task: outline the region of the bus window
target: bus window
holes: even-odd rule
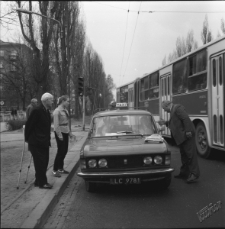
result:
[[[177,94],[185,92],[187,89],[187,68],[186,59],[184,59],[174,64],[173,69],[173,94]]]
[[[120,102],[126,102],[127,104],[128,100],[128,86],[123,86],[125,87],[121,87],[120,100]]]
[[[150,100],[152,98],[158,98],[159,96],[159,73],[157,72],[152,74],[151,74],[149,78],[150,89],[149,90],[149,96]]]
[[[216,61],[217,60],[213,59],[213,85],[215,88],[216,84]]]
[[[189,91],[193,91],[198,90],[205,89],[207,85],[207,81],[206,66],[207,63],[206,58],[206,50],[204,50],[194,55],[189,58],[189,70],[188,85],[188,89]]]
[[[219,60],[219,84],[222,85],[222,57],[220,57]]]

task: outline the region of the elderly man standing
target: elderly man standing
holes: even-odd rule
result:
[[[51,144],[50,142],[51,126],[51,121],[50,110],[52,106],[53,102],[53,96],[49,93],[44,93],[41,98],[41,105],[34,108],[26,123],[25,130],[25,140],[28,144],[29,149],[33,157],[34,165],[36,174],[35,175],[36,179],[34,185],[44,189],[50,189],[53,187],[47,181],[46,173],[49,160],[49,148]]]
[[[171,135],[180,149],[182,165],[180,169],[180,173],[174,177],[176,178],[187,179],[187,183],[191,183],[195,181],[200,176],[200,172],[197,158],[197,154],[195,140],[195,128],[193,124],[185,110],[183,106],[179,104],[174,104],[170,101],[162,101],[162,107],[166,112],[170,113],[170,120],[166,121],[162,120],[158,121],[159,125],[166,125],[171,131]]]
[[[29,117],[34,108],[37,106],[37,99],[35,98],[34,97],[31,101],[31,102],[30,106],[29,104],[26,110],[26,119],[28,120]]]

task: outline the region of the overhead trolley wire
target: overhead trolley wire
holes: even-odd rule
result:
[[[129,59],[130,55],[130,54],[132,47],[133,42],[136,29],[138,19],[139,13],[139,12],[138,10],[138,14],[137,17],[134,31],[131,45],[128,58],[125,70],[123,77],[126,73],[126,71]],[[141,2],[142,3],[141,1],[139,8],[140,11],[141,6]]]
[[[208,13],[224,13],[225,11],[217,11],[211,12],[213,11],[209,12],[211,11],[163,11],[157,10],[153,11],[145,10],[140,11],[134,10],[129,10],[129,12],[137,13],[135,12],[142,13],[205,13],[203,14]],[[95,2],[95,3],[99,4],[104,5],[115,8],[122,10],[127,11],[126,9],[119,7],[114,6],[107,4],[106,4]]]
[[[127,13],[128,11],[127,16],[126,24],[125,37],[123,50],[122,61],[120,71],[120,77],[121,75],[122,66],[123,64],[124,52],[126,40],[127,28],[128,17],[130,5],[130,1],[129,4],[128,10]]]

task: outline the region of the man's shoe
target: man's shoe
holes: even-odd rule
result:
[[[180,174],[174,176],[174,178],[181,179],[186,179],[188,177],[185,175],[180,173]]]
[[[52,172],[55,177],[61,177],[60,173],[58,171],[54,171],[54,169]]]
[[[59,169],[58,172],[62,174],[69,174],[69,172],[63,169]]]
[[[42,186],[39,186],[40,189],[51,189],[53,186],[48,183]]]
[[[191,173],[188,178],[187,181],[187,183],[191,183],[195,182],[198,178],[198,177]]]

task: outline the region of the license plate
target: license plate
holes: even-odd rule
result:
[[[123,184],[139,184],[141,183],[141,179],[139,178],[111,178],[110,180],[110,184],[116,185]]]

